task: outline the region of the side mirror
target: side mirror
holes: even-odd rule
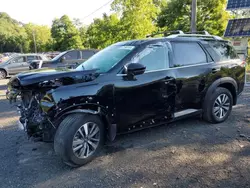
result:
[[[143,74],[145,72],[146,68],[144,65],[137,63],[130,63],[124,66],[125,71],[125,75],[126,74],[129,76],[133,76]]]

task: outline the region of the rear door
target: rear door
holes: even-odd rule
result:
[[[173,61],[171,62],[169,74],[176,79],[177,92],[175,102],[176,100],[176,111],[184,110],[189,109],[200,109],[202,105],[201,102],[206,90],[207,85],[208,81],[209,83],[208,76],[211,70],[210,65],[214,63],[212,59],[205,49],[202,47],[201,43],[192,41],[185,42],[181,41],[176,42],[171,42],[173,53]]]
[[[211,71],[216,78],[228,77],[232,78],[236,80],[238,87],[238,91],[236,92],[240,93],[243,91],[245,83],[245,64],[244,60],[240,59],[233,47],[227,42],[225,41],[208,41],[210,48],[208,48],[208,50],[216,61],[216,65],[215,63]]]

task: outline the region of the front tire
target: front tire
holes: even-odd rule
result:
[[[224,122],[228,118],[231,113],[233,104],[233,98],[231,93],[228,89],[219,87],[213,92],[208,101],[205,101],[205,104],[203,108],[204,113],[203,114],[203,118],[207,121],[213,123],[220,123]]]
[[[61,157],[64,163],[72,167],[78,167],[83,165],[89,162],[98,155],[101,149],[104,142],[104,126],[102,122],[98,116],[89,114],[83,114],[78,113],[69,115],[61,122],[55,135],[54,142],[54,149],[57,155]]]

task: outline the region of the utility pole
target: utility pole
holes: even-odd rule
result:
[[[37,52],[36,40],[35,35],[35,31],[33,29],[33,36],[34,46],[34,50],[36,54]]]
[[[196,32],[197,30],[196,31],[197,27],[196,29],[197,15],[197,0],[192,0],[192,4],[191,9],[192,13],[191,11],[191,32]]]

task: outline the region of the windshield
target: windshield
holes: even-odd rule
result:
[[[59,58],[65,54],[66,54],[67,51],[63,52],[58,55],[51,60],[53,61],[60,59]]]
[[[3,62],[3,63],[7,63],[12,61],[16,56],[11,56],[10,58]]]
[[[98,72],[103,73],[107,72],[112,68],[119,62],[135,48],[135,46],[124,46],[112,45],[99,52],[86,61],[84,62],[75,69],[78,70],[85,70],[98,69]]]

